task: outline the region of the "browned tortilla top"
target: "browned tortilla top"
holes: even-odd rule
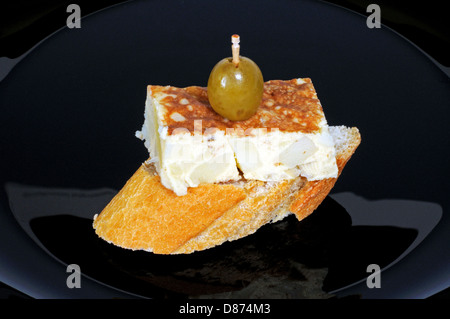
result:
[[[148,93],[161,104],[165,110],[163,122],[168,128],[169,136],[176,128],[182,128],[194,133],[194,121],[201,120],[202,134],[207,129],[215,128],[224,131],[228,128],[240,129],[245,130],[255,128],[277,129],[283,132],[291,132],[314,133],[319,131],[319,123],[324,117],[323,110],[313,85],[309,78],[304,78],[302,84],[298,84],[296,79],[286,81],[280,80],[272,80],[264,83],[264,91],[262,101],[255,115],[245,121],[232,121],[225,118],[214,111],[208,101],[207,88],[195,86],[180,88],[169,86],[148,86]]]

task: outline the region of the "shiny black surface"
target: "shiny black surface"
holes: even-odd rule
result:
[[[81,29],[62,29],[27,55],[0,84],[1,183],[11,182],[44,187],[73,187],[90,189],[104,187],[119,189],[146,157],[146,150],[133,133],[142,126],[146,84],[155,84],[180,86],[205,85],[212,66],[221,58],[229,55],[229,35],[238,32],[242,40],[241,53],[253,59],[260,67],[266,79],[312,78],[330,125],[357,126],[361,131],[363,142],[349,163],[333,192],[351,191],[367,199],[401,199],[436,203],[442,208],[443,216],[433,232],[396,267],[389,268],[385,276],[392,285],[371,294],[376,296],[399,297],[427,296],[448,285],[450,257],[448,244],[449,210],[448,188],[450,145],[447,124],[450,103],[449,78],[414,46],[387,28],[368,29],[364,17],[338,7],[315,1],[265,1],[257,6],[251,1],[240,1],[239,7],[253,10],[236,10],[238,2],[214,3],[195,1],[187,2],[137,1],[123,4],[84,18]],[[19,250],[41,249],[23,237],[13,219],[6,194],[2,188],[1,196],[3,225],[12,224],[2,234],[3,267],[9,267],[19,260],[26,262],[27,254],[17,257],[11,252]],[[5,244],[6,238],[16,238]],[[23,265],[23,271],[31,270]]]
[[[281,222],[265,226],[256,233],[241,240],[223,244],[216,248],[188,255],[165,256],[146,252],[125,250],[107,243],[100,239],[92,232],[92,220],[68,215],[62,215],[39,217],[30,221],[31,227],[40,242],[57,258],[65,264],[70,264],[75,259],[85,275],[117,288],[150,298],[185,298],[203,296],[210,296],[221,293],[237,293],[255,283],[261,278],[270,278],[272,282],[272,290],[279,289],[284,285],[299,285],[305,282],[308,291],[295,293],[287,290],[284,296],[288,298],[330,298],[335,296],[331,292],[366,278],[368,265],[376,262],[382,269],[397,259],[416,238],[418,230],[388,226],[352,226],[351,218],[342,206],[328,196],[316,212],[300,223],[292,216]],[[314,276],[325,270],[326,275],[315,283]],[[323,289],[323,296],[316,293]],[[259,293],[265,297],[274,295]]]

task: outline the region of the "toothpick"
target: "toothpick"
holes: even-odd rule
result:
[[[232,44],[232,50],[233,58],[232,62],[234,63],[237,68],[239,64],[239,53],[240,47],[239,45],[240,39],[239,35],[235,34],[231,36]]]

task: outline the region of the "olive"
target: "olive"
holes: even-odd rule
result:
[[[264,83],[262,74],[257,64],[247,57],[236,55],[233,49],[233,58],[225,58],[218,62],[212,70],[208,80],[207,90],[209,102],[214,110],[219,114],[233,121],[246,120],[255,114],[260,104],[262,99]]]

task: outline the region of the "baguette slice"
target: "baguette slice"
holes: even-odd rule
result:
[[[153,165],[144,163],[140,167],[99,215],[94,216],[93,226],[97,235],[106,241],[120,247],[133,250],[143,250],[159,254],[186,254],[209,248],[250,235],[267,223],[276,222],[293,213],[299,221],[305,218],[315,210],[330,192],[337,179],[333,178],[316,181],[307,181],[304,177],[276,182],[249,181],[245,180],[231,183],[205,184],[189,189],[187,195],[179,196],[162,185]],[[340,173],[359,145],[361,137],[358,129],[341,126],[335,126],[329,128],[335,142],[337,163]]]

